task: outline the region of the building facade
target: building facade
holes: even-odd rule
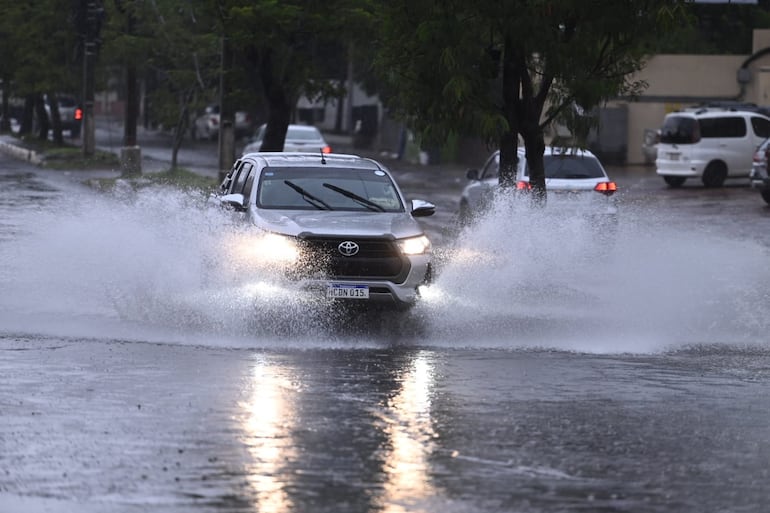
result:
[[[656,130],[661,126],[664,116],[669,112],[697,104],[722,100],[732,100],[770,106],[770,29],[754,30],[753,39],[753,53],[749,55],[655,55],[648,60],[645,66],[632,80],[644,80],[649,85],[640,97],[633,99],[619,99],[608,103],[603,110],[600,126],[593,143],[600,152],[613,152],[616,148],[607,140],[610,135],[625,131],[625,164],[649,164],[642,149],[646,130]],[[615,116],[608,116],[610,112],[620,113]]]

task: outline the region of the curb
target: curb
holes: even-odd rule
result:
[[[0,140],[0,152],[5,153],[14,157],[34,164],[39,165],[44,161],[43,157],[33,150],[28,149],[15,145],[3,140]]]

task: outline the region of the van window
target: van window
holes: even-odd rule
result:
[[[746,123],[743,117],[732,116],[734,117],[727,117],[705,118],[699,119],[701,133],[701,137],[706,138],[744,138],[747,134],[747,130]]]
[[[760,117],[752,117],[751,120],[753,129],[755,134],[760,137],[765,138],[770,137],[770,120]]]
[[[701,136],[700,129],[697,122],[694,118],[685,116],[669,116],[665,119],[660,136],[660,142],[668,144],[689,144],[698,142]]]

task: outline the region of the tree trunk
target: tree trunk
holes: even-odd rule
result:
[[[172,148],[171,170],[177,169],[178,163],[178,153],[189,125],[189,106],[194,95],[195,89],[191,87],[180,96],[181,103],[179,115],[174,133]]]
[[[30,135],[33,131],[35,114],[34,116],[35,95],[31,94],[25,95],[22,117],[20,121],[20,125],[19,136]]]
[[[9,101],[10,93],[7,86],[2,89],[2,101],[0,113],[0,133],[11,132],[10,114]],[[4,84],[8,84],[11,82],[6,78],[2,80]]]
[[[545,146],[544,137],[542,131],[538,129],[534,133],[530,130],[525,130],[522,136],[524,143],[532,193],[535,203],[543,205],[547,199],[547,193],[545,184],[544,163],[544,156]]]
[[[48,102],[50,114],[51,114],[50,119],[52,126],[54,144],[63,145],[64,141],[62,134],[61,115],[60,115],[58,98],[54,92],[48,92]]]
[[[41,94],[37,94],[34,101],[35,109],[35,113],[38,120],[38,125],[37,136],[39,140],[47,140],[50,125],[46,111],[43,97]]]
[[[519,122],[517,108],[520,98],[521,71],[518,66],[512,40],[509,35],[504,42],[502,83],[503,93],[503,112],[508,125],[508,130],[501,136],[500,145],[500,162],[499,183],[502,188],[514,188],[516,179],[516,171],[518,164],[518,142]]]
[[[264,137],[260,151],[283,151],[286,134],[290,120],[292,108],[281,81],[274,74],[274,69],[272,59],[272,54],[268,51],[263,58],[261,64],[261,77],[268,104],[268,119]]]

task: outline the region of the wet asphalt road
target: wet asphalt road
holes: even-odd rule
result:
[[[237,295],[203,293],[194,277],[180,271],[202,243],[199,209],[185,196],[147,194],[128,201],[101,198],[78,184],[81,174],[47,173],[0,155],[0,512],[765,512],[770,504],[770,349],[764,312],[767,299],[768,210],[757,194],[738,182],[718,191],[691,186],[675,191],[667,189],[647,170],[616,170],[624,216],[614,253],[600,262],[568,249],[592,233],[579,225],[563,231],[533,222],[539,233],[512,225],[510,219],[491,220],[469,235],[451,230],[453,203],[464,180],[455,174],[426,179],[424,171],[394,168],[408,195],[434,201],[442,211],[426,228],[450,255],[436,284],[441,293],[402,319],[333,317],[324,308],[297,310],[293,304],[277,305],[275,330],[248,322],[255,303],[239,304]]]

